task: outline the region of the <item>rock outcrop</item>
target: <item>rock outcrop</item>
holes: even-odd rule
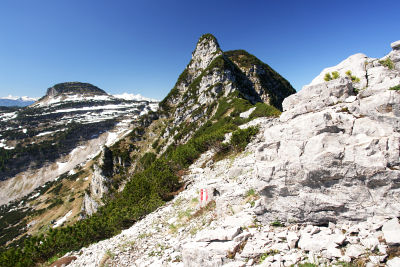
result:
[[[81,216],[83,217],[90,216],[96,212],[97,212],[98,207],[103,205],[102,199],[108,192],[108,185],[110,182],[108,178],[104,176],[103,172],[101,168],[95,164],[93,164],[93,169],[92,177],[90,182],[90,186],[85,194],[81,210]]]
[[[354,89],[354,82],[348,77],[315,84],[316,79],[298,93],[285,99],[283,103],[284,112],[280,118],[281,122],[270,126],[264,133],[264,142],[259,148],[257,154],[260,179],[267,183],[261,192],[265,200],[264,210],[266,218],[275,217],[285,220],[324,223],[331,221],[354,220],[365,220],[373,215],[392,216],[400,216],[400,204],[392,199],[400,199],[399,183],[400,173],[399,151],[400,143],[400,92],[389,89],[400,84],[400,69],[385,67],[375,60],[368,59],[369,63],[367,69],[370,76],[368,86],[355,96]],[[400,52],[395,50],[388,55],[394,59]],[[343,62],[350,62],[355,58],[360,58],[358,54]],[[340,70],[342,63],[330,70]],[[350,71],[357,73],[349,64]],[[360,64],[353,64],[356,68]]]

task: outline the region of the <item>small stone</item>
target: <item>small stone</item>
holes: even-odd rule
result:
[[[197,236],[196,241],[200,242],[209,241],[216,241],[214,240],[224,241],[231,240],[235,237],[240,234],[242,228],[238,227],[231,227],[233,228],[224,229],[222,228],[214,230],[205,230],[197,234]]]
[[[394,218],[390,220],[383,224],[382,230],[387,244],[390,246],[400,244],[400,225],[397,218]]]
[[[387,246],[383,244],[378,244],[378,246],[377,246],[380,253],[385,254],[387,254]]]
[[[277,254],[273,256],[274,260],[274,261],[281,262],[282,262],[283,259],[281,255],[279,254]]]
[[[339,261],[346,262],[351,262],[351,257],[350,257],[346,255],[341,257],[340,256]]]
[[[298,233],[292,232],[291,231],[287,233],[287,237],[286,238],[289,248],[291,249],[295,248],[296,244],[299,239],[298,235],[296,234]]]
[[[372,251],[378,246],[379,242],[379,240],[375,237],[368,237],[370,238],[362,239],[361,240],[361,244],[368,249]]]
[[[375,264],[378,264],[384,261],[386,257],[387,256],[369,256],[370,261]]]
[[[365,252],[365,250],[361,245],[353,244],[346,249],[346,251],[345,255],[350,257],[353,258],[357,258]]]
[[[295,252],[293,253],[284,255],[283,258],[284,261],[285,259],[285,262],[291,262],[293,264],[298,263],[296,262],[300,261],[301,257],[301,253],[297,252]]]
[[[359,233],[359,227],[356,225],[354,225],[352,226],[348,229],[349,234],[350,233],[351,234],[355,234]]]
[[[350,244],[358,244],[360,240],[358,236],[347,236],[346,239]]]
[[[343,243],[346,239],[345,235],[341,234],[335,234],[332,239],[333,242],[338,245],[342,245]]]
[[[276,235],[276,237],[282,240],[285,240],[287,235],[287,231],[285,230],[281,232]]]
[[[358,98],[355,96],[350,96],[344,100],[346,101],[344,102],[349,103],[353,102]]]
[[[320,232],[320,228],[316,226],[314,226],[311,231],[310,233],[312,234],[312,235]]]
[[[328,247],[328,248],[325,253],[326,253],[327,257],[331,259],[335,258],[339,258],[343,256],[340,249],[338,249],[334,247]]]
[[[396,258],[392,258],[392,259],[387,261],[386,263],[387,267],[399,267],[400,265],[400,257],[394,257]]]
[[[284,251],[288,251],[289,249],[289,247],[287,243],[276,243],[272,245],[271,248],[273,250]]]

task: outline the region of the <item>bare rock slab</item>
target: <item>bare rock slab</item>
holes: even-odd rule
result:
[[[382,230],[386,241],[389,246],[398,245],[400,244],[400,225],[397,218],[394,218],[383,224]]]

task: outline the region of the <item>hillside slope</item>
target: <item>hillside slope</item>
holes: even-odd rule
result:
[[[0,118],[0,202],[0,245],[6,244],[14,239],[45,232],[50,228],[59,226],[59,222],[72,223],[80,219],[88,213],[95,211],[107,189],[105,180],[95,163],[104,146],[110,146],[123,137],[128,135],[139,122],[142,115],[154,113],[158,107],[158,102],[145,100],[123,99],[124,96],[115,97],[92,85],[74,82],[58,84],[48,89],[48,94],[29,107],[21,109],[11,108],[3,108]],[[89,197],[84,192],[94,193]]]
[[[31,106],[16,111],[2,112],[0,119],[0,182],[14,177],[21,182],[16,186],[14,182],[2,182],[0,186],[0,205],[28,193],[37,187],[65,172],[82,162],[95,151],[91,151],[86,155],[80,155],[78,160],[76,156],[70,156],[73,150],[97,138],[107,131],[115,132],[127,130],[131,121],[140,115],[157,108],[157,104],[144,101],[125,100],[108,95],[102,90],[92,85],[77,82],[58,84],[50,88],[45,96]],[[38,179],[38,172],[44,172],[40,169],[45,167],[50,174]],[[66,162],[56,170],[50,164]],[[107,142],[103,140],[98,142],[100,147]],[[71,159],[75,163],[65,164]],[[11,190],[10,183],[14,184]],[[33,176],[37,178],[28,178]]]
[[[101,153],[59,177],[56,182],[46,185],[42,192],[34,192],[4,209],[5,213],[18,209],[21,202],[27,201],[27,206],[34,205],[26,220],[21,220],[20,227],[27,223],[26,228],[31,229],[28,234],[9,244],[10,249],[0,254],[0,263],[9,266],[13,264],[8,255],[12,255],[14,262],[21,261],[23,266],[46,262],[52,256],[60,255],[112,236],[127,228],[170,200],[186,187],[186,182],[183,178],[189,166],[203,153],[210,149],[218,150],[215,161],[242,151],[253,135],[259,131],[255,127],[243,130],[238,127],[255,118],[262,116],[274,117],[279,116],[282,98],[295,92],[288,82],[268,66],[249,54],[239,55],[242,60],[261,70],[254,73],[247,69],[248,65],[235,63],[221,50],[214,36],[207,34],[200,38],[191,60],[169,95],[160,104],[160,112],[150,112],[137,118],[124,135],[115,136],[114,142],[107,142]],[[57,90],[49,89],[49,94],[32,107],[39,108],[50,105],[56,108],[75,104],[82,97],[76,97],[75,88],[60,95]],[[63,203],[74,201],[78,206],[69,204],[61,206],[56,210],[57,216],[54,221],[36,221],[43,211],[48,212],[47,207],[59,204],[59,195]],[[90,101],[101,101],[109,96],[101,94],[97,95],[84,90],[85,98]],[[232,142],[222,143],[225,135],[232,135]],[[50,204],[52,196],[56,202]],[[77,111],[79,106],[70,110]],[[103,133],[110,135],[110,131]]]

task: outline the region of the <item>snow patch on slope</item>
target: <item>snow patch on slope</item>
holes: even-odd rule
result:
[[[72,210],[70,211],[61,218],[55,222],[54,226],[52,227],[55,228],[56,228],[60,226],[65,222],[66,222],[67,218],[72,214]]]
[[[145,97],[140,94],[136,94],[122,93],[124,94],[119,94],[113,95],[114,97],[127,100],[145,101],[154,102],[159,102],[159,100]]]

